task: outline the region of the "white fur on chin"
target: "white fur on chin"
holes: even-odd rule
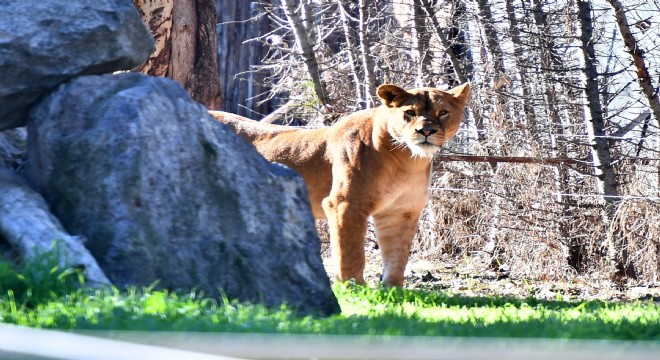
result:
[[[432,159],[434,154],[440,150],[440,146],[430,145],[420,146],[420,145],[408,143],[408,147],[411,151],[413,159],[416,157]]]

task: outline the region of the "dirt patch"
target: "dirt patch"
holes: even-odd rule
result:
[[[481,264],[487,263],[478,254],[458,260],[443,256],[432,257],[427,254],[412,254],[406,271],[405,287],[441,291],[451,294],[474,297],[496,296],[520,298],[527,298],[531,297],[543,300],[559,300],[570,301],[593,300],[618,301],[626,302],[639,300],[660,303],[660,283],[652,283],[648,284],[633,282],[622,284],[616,283],[598,274],[586,276],[575,276],[571,278],[553,278],[544,273],[535,278],[513,278],[506,269],[491,270]],[[382,268],[379,250],[374,241],[369,240],[365,246],[366,260],[365,279],[371,287],[379,286]],[[336,273],[331,257],[328,238],[322,234],[322,257],[329,276],[333,279]]]

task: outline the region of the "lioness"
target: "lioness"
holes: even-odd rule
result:
[[[364,284],[363,272],[365,265],[364,244],[369,216],[373,217],[377,239],[382,255],[384,285],[402,286],[410,249],[420,214],[427,201],[432,155],[458,132],[464,107],[469,95],[469,83],[447,91],[434,88],[405,89],[389,84],[380,86],[377,92],[384,105],[350,114],[330,127],[317,129],[306,129],[260,123],[230,113],[210,112],[216,119],[229,126],[238,134],[254,144],[257,150],[268,160],[285,164],[302,175],[308,188],[311,207],[315,217],[328,219],[333,260],[336,264],[338,279],[342,281],[353,279]]]

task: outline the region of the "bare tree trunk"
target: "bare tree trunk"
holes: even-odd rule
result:
[[[536,116],[533,105],[531,104],[530,77],[526,70],[527,66],[519,30],[518,27],[518,22],[513,4],[513,0],[506,0],[506,9],[510,27],[509,33],[511,37],[514,49],[513,52],[514,58],[519,74],[521,84],[523,99],[523,107],[528,125],[526,128],[535,128]]]
[[[658,95],[659,89],[654,88],[645,60],[644,51],[640,47],[629,26],[624,7],[620,0],[608,0],[612,6],[614,11],[615,17],[625,45],[630,53],[634,64],[637,70],[638,81],[642,90],[650,105],[657,123],[660,127],[660,99]]]
[[[617,206],[619,202],[619,195],[618,184],[612,162],[609,144],[606,137],[605,126],[600,99],[595,49],[593,39],[593,31],[592,8],[590,0],[577,0],[579,24],[581,29],[580,38],[582,50],[584,97],[584,117],[586,124],[588,136],[591,146],[591,150],[597,184],[606,206],[605,213],[605,221],[608,225],[613,218]],[[635,270],[628,257],[627,241],[625,237],[615,235],[608,232],[608,254],[611,263],[619,274],[630,277],[636,277]]]
[[[488,155],[493,155],[499,148],[498,144],[491,145],[486,139],[484,120],[489,119],[492,127],[505,120],[507,103],[501,92],[502,88],[508,86],[508,81],[503,81],[506,77],[506,70],[504,64],[504,54],[500,46],[499,36],[495,27],[492,13],[490,9],[491,5],[488,0],[477,0],[479,11],[479,19],[483,27],[486,38],[486,44],[490,57],[491,66],[493,70],[492,79],[492,89],[495,95],[485,98],[481,108],[474,112],[482,112],[475,117],[475,124],[478,131],[478,139],[486,150]],[[493,197],[491,211],[492,220],[488,228],[487,243],[484,247],[485,251],[491,254],[495,261],[498,241],[502,232],[501,226],[502,214],[502,203],[503,197],[497,193],[498,162],[490,162],[494,187],[492,191]],[[490,114],[486,109],[490,106]]]
[[[555,44],[551,36],[551,32],[546,20],[542,0],[532,0],[534,21],[539,35],[542,74],[543,74],[544,95],[548,116],[552,125],[550,133],[552,155],[561,158],[567,158],[568,154],[562,141],[565,135],[565,125],[560,115],[556,86],[558,86],[551,73],[553,66],[560,68],[561,64],[556,63],[556,58],[554,52]],[[568,201],[562,194],[570,194],[568,170],[566,166],[561,165],[553,169],[555,186],[557,193],[556,202],[561,205],[561,217],[557,223],[558,229],[566,244],[567,263],[579,272],[583,267],[583,247],[581,241],[570,238],[567,220],[570,216],[570,207]]]
[[[502,88],[508,85],[506,78],[506,72],[504,64],[504,54],[499,44],[500,42],[498,34],[494,24],[494,20],[490,9],[491,5],[488,0],[478,0],[479,13],[481,22],[486,36],[486,45],[491,56],[491,61],[494,72],[492,77],[493,81],[493,89],[496,93],[494,99],[490,116],[491,123],[496,123],[496,116],[505,114],[505,100],[503,96],[500,92]],[[485,141],[483,129],[485,124],[477,122],[477,128],[480,132],[481,136],[480,140]],[[497,164],[490,164],[495,172]],[[484,116],[480,116],[476,119],[483,121]],[[489,150],[490,155],[493,150]]]
[[[431,21],[433,26],[433,31],[440,41],[442,46],[452,65],[455,74],[460,83],[468,82],[469,77],[461,62],[460,55],[456,53],[455,48],[450,41],[444,29],[441,25],[433,8],[431,0],[417,0],[421,2],[423,10]]]
[[[544,94],[549,116],[552,121],[556,134],[563,137],[563,125],[561,121],[559,112],[557,108],[558,102],[555,86],[555,82],[552,77],[551,70],[554,64],[554,57],[553,50],[555,46],[552,38],[547,35],[550,31],[543,12],[543,3],[538,0],[533,0],[533,12],[535,21],[539,35],[541,46],[541,65],[545,83],[545,90]]]
[[[581,30],[580,40],[582,48],[584,93],[584,110],[595,169],[595,173],[599,185],[599,189],[606,202],[615,202],[619,194],[615,171],[613,170],[609,144],[606,138],[602,107],[599,94],[598,73],[596,62],[595,48],[593,41],[593,26],[591,14],[592,8],[589,0],[577,0]]]
[[[165,76],[180,83],[189,93],[193,99],[205,105],[210,109],[219,110],[221,106],[221,92],[217,67],[216,12],[213,0],[134,0],[142,16],[143,20],[150,29],[156,40],[156,50],[146,63],[135,70],[154,76]]]
[[[414,0],[414,5],[413,20],[415,29],[417,50],[419,57],[417,67],[417,79],[420,86],[436,86],[432,81],[432,54],[430,46],[431,33],[427,24],[427,14],[424,8],[424,4],[425,0]]]
[[[347,47],[346,51],[348,55],[349,65],[352,70],[352,74],[355,87],[355,91],[356,99],[360,100],[359,107],[363,108],[364,103],[361,101],[364,97],[362,95],[362,88],[358,63],[359,52],[357,50],[358,46],[355,41],[355,33],[351,28],[348,14],[344,4],[344,0],[337,0],[337,4],[345,40]]]
[[[359,35],[361,54],[361,59],[363,64],[365,79],[366,80],[364,88],[364,100],[367,108],[374,106],[373,98],[376,93],[376,82],[374,61],[371,55],[371,40],[368,32],[369,10],[372,0],[359,0],[358,8],[359,10]]]
[[[329,106],[330,102],[321,79],[321,71],[313,49],[314,44],[310,38],[310,30],[305,27],[305,24],[297,12],[298,2],[293,0],[280,0],[286,16],[293,31],[297,46],[300,48],[301,54],[314,88],[314,92],[322,106]]]
[[[477,0],[479,12],[486,37],[486,44],[492,56],[493,68],[496,72],[494,75],[496,85],[499,81],[499,78],[505,74],[504,58],[504,54],[500,46],[499,36],[497,35],[497,31],[494,25],[494,19],[490,9],[491,5],[488,0]]]

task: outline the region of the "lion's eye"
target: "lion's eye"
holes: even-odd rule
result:
[[[443,110],[442,110],[439,112],[439,116],[443,116],[449,113],[447,112],[449,111]]]
[[[405,111],[405,114],[409,116],[414,116],[416,115],[416,111],[412,109],[410,109]]]

